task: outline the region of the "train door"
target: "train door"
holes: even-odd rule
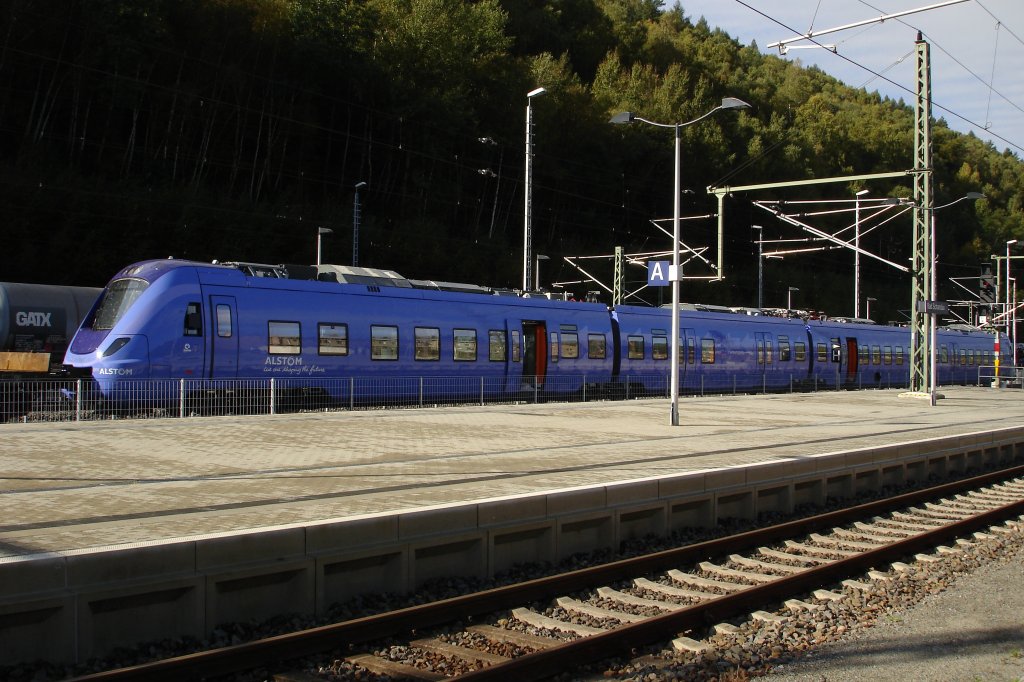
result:
[[[523,385],[532,388],[543,389],[546,375],[547,355],[546,324],[541,321],[523,321],[522,325],[523,335]]]
[[[681,372],[680,385],[684,392],[697,392],[699,388],[699,379],[696,370],[696,337],[695,330],[691,328],[682,328],[680,332],[680,351],[679,364]]]
[[[771,333],[765,332],[755,332],[756,354],[756,364],[757,380],[761,387],[765,387],[768,382],[767,380],[773,367],[773,338]]]
[[[857,381],[857,377],[859,369],[859,359],[857,339],[852,337],[846,337],[846,355],[847,359],[846,376],[846,382],[849,384],[855,384]]]
[[[522,332],[516,327],[518,323],[512,320],[507,320],[505,325],[508,346],[506,350],[505,369],[505,391],[514,392],[518,390],[523,377],[525,373],[522,352]]]
[[[237,376],[238,368],[238,327],[235,298],[231,296],[210,295],[210,299],[212,327],[212,334],[210,372],[210,378],[233,378]]]

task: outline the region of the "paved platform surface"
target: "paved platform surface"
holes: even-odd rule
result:
[[[681,427],[668,426],[668,400],[341,412],[292,415],[94,422],[75,424],[9,424],[0,427],[0,557],[147,542],[417,508],[689,472],[999,429],[1024,423],[1024,392],[986,388],[950,388],[935,408],[926,400],[899,398],[899,390],[780,395],[686,398],[680,403]]]

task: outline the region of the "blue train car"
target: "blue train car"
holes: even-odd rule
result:
[[[454,394],[495,395],[526,389],[550,395],[576,392],[610,383],[613,354],[610,316],[605,305],[416,288],[408,280],[367,284],[289,278],[285,268],[209,264],[170,260],[145,262],[124,268],[112,281],[74,339],[65,360],[71,365],[90,368],[99,390],[110,398],[134,379],[223,379],[250,378],[301,379],[304,390],[315,389],[339,401],[372,400],[374,390],[387,391],[391,396],[448,397]],[[361,378],[362,394],[352,396],[355,377]]]
[[[209,390],[243,379],[273,379],[274,390],[310,393],[339,403],[490,398],[523,395],[536,399],[574,394],[615,396],[666,395],[670,369],[670,311],[664,308],[618,307],[506,295],[485,288],[405,280],[390,272],[350,270],[346,273],[334,266],[277,266],[160,260],[130,265],[113,278],[73,339],[65,362],[91,372],[95,387],[106,399],[165,402],[179,399],[183,379],[194,389]],[[680,391],[690,393],[905,386],[909,381],[910,332],[903,327],[683,309],[680,315]],[[939,382],[974,382],[980,366],[994,364],[993,335],[971,330],[940,331],[937,351]],[[1004,341],[1002,363],[1012,363],[1010,344]]]

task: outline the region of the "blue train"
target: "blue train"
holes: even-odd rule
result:
[[[541,398],[583,393],[612,396],[665,395],[669,372],[670,318],[668,309],[555,300],[540,296],[525,297],[475,286],[404,279],[392,272],[353,268],[194,262],[170,259],[138,262],[117,273],[81,325],[66,354],[65,363],[91,375],[91,389],[114,401],[146,390],[140,380],[167,379],[169,385],[211,386],[221,380],[273,378],[342,404],[380,400],[376,390],[426,399],[497,398],[528,391]],[[910,330],[897,327],[683,309],[680,324],[680,388],[684,393],[796,389],[825,386],[849,388],[908,385]],[[939,383],[977,381],[979,367],[995,363],[993,335],[976,331],[942,329],[938,341]],[[1012,364],[1013,351],[1004,336],[1001,363]]]

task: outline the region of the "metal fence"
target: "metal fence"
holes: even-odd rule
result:
[[[1024,367],[1018,366],[1010,366],[1002,365],[997,369],[994,365],[978,367],[978,372],[977,385],[982,386],[990,386],[998,388],[1024,388]]]
[[[458,376],[430,377],[358,377],[331,379],[312,378],[119,380],[103,394],[92,379],[65,380],[57,379],[0,381],[0,422],[78,421],[108,419],[181,418],[214,415],[249,415],[341,410],[431,407],[459,405],[512,404],[669,397],[669,375],[625,375],[617,382],[592,381],[585,375],[548,376],[538,383],[534,377],[524,377],[511,388],[504,377]],[[877,373],[869,380],[841,375],[809,376],[758,373],[723,374],[714,376],[683,376],[680,382],[681,396],[724,394],[815,391],[905,387],[906,372]],[[994,377],[994,367],[964,368],[961,376],[953,375],[953,383],[990,385]],[[1002,384],[1019,386],[1023,368],[1001,367],[999,373]]]

